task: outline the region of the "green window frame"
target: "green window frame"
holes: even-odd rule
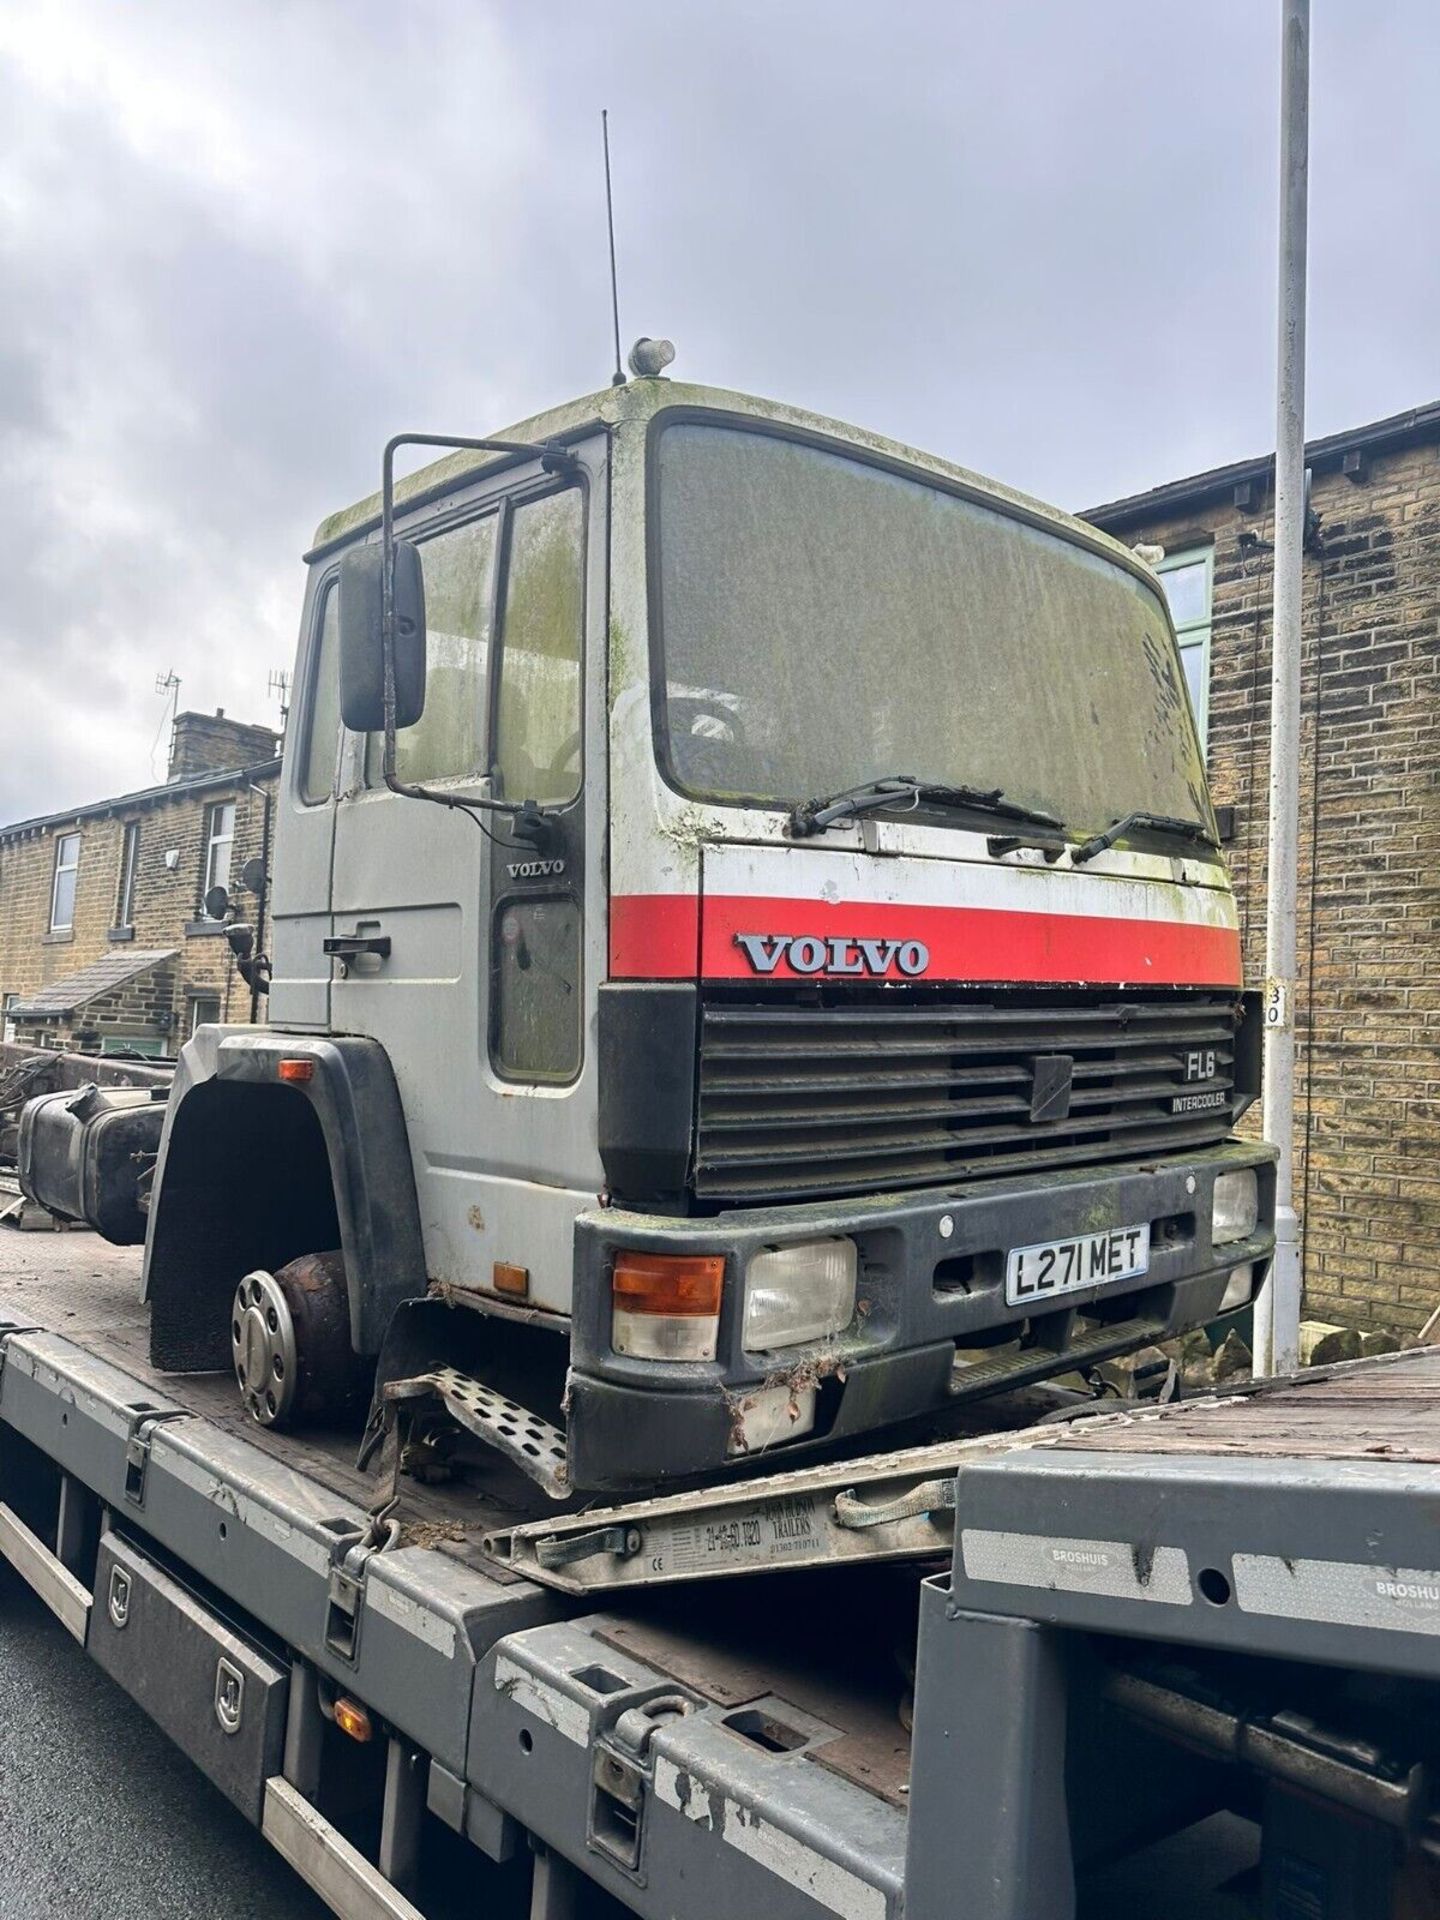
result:
[[[1166,555],[1157,568],[1174,623],[1202,750],[1208,748],[1209,697],[1213,608],[1214,548],[1209,545],[1187,547]]]

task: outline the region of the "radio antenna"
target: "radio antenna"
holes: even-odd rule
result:
[[[615,364],[611,385],[617,386],[627,384],[623,368],[619,311],[610,151],[608,132],[608,110],[602,109],[602,125],[610,276]]]

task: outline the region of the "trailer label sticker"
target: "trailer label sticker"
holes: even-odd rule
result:
[[[456,1640],[455,1624],[424,1604],[409,1597],[391,1586],[384,1579],[372,1579],[367,1582],[367,1600],[370,1610],[385,1617],[398,1627],[427,1644],[447,1659],[454,1656]]]
[[[538,1678],[514,1660],[503,1654],[497,1657],[494,1672],[495,1689],[569,1741],[584,1746],[589,1745],[591,1725],[589,1710],[584,1704]]]
[[[1335,1625],[1435,1635],[1440,1633],[1440,1570],[1380,1567],[1351,1562],[1308,1559],[1287,1560],[1273,1555],[1235,1553],[1233,1559],[1235,1602],[1244,1612]]]
[[[1185,1606],[1192,1604],[1193,1597],[1187,1556],[1181,1548],[1162,1546],[1149,1550],[1128,1542],[1059,1538],[996,1530],[966,1528],[960,1533],[964,1572],[968,1579],[1054,1591]]]
[[[182,1450],[173,1437],[157,1441],[152,1456],[152,1473],[157,1452],[169,1476],[232,1513],[241,1526],[259,1534],[312,1570],[329,1575],[330,1553],[326,1542],[301,1530],[263,1500],[242,1494],[234,1481],[227,1484],[219,1458],[214,1466],[204,1458]],[[210,1430],[199,1435],[200,1445],[227,1440],[229,1436]],[[355,1508],[356,1532],[363,1530],[365,1515]],[[333,1502],[330,1510],[344,1513],[344,1502]],[[233,1443],[252,1453],[249,1442]],[[296,1479],[293,1469],[278,1469]]]
[[[733,1513],[719,1520],[682,1516],[646,1528],[646,1550],[638,1563],[649,1575],[692,1575],[762,1566],[780,1566],[797,1557],[812,1557],[825,1540],[825,1494],[811,1493],[756,1502],[753,1508]]]
[[[682,1769],[666,1755],[659,1755],[655,1763],[654,1790],[656,1799],[701,1825],[717,1828],[724,1841],[844,1920],[885,1920],[887,1904],[884,1890],[765,1819],[756,1810],[725,1797],[718,1787],[708,1788],[697,1781],[692,1771]]]
[[[1012,1307],[1057,1295],[1101,1286],[1144,1275],[1149,1268],[1150,1230],[1149,1222],[1012,1249],[1006,1259],[1005,1302]]]

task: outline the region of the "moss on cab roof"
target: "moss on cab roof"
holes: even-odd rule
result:
[[[1026,518],[1117,562],[1158,590],[1155,576],[1132,550],[1086,521],[955,463],[872,432],[786,404],[751,395],[662,378],[636,378],[621,387],[610,386],[496,431],[493,437],[528,442],[575,439],[590,428],[612,429],[628,422],[643,422],[666,408],[683,406],[740,414],[833,439],[944,480],[1016,511]],[[457,449],[396,482],[396,506],[435,489],[469,480],[512,457]],[[322,551],[379,522],[379,491],[322,521],[315,535],[314,552]]]

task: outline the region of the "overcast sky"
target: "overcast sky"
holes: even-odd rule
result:
[[[814,0],[233,0],[225,7],[186,0],[2,0],[0,21],[0,821],[87,801],[164,777],[158,673],[181,675],[181,704],[274,722],[268,672],[290,662],[302,583],[299,556],[322,515],[375,487],[382,441],[399,427],[476,434],[603,383],[610,367],[598,110],[612,110],[624,332],[672,335],[679,374],[784,398],[896,435],[1076,508],[1269,447],[1272,418],[1278,0]],[[1440,397],[1440,11],[1431,0],[1318,0],[1314,46],[1310,430],[1331,431]]]

